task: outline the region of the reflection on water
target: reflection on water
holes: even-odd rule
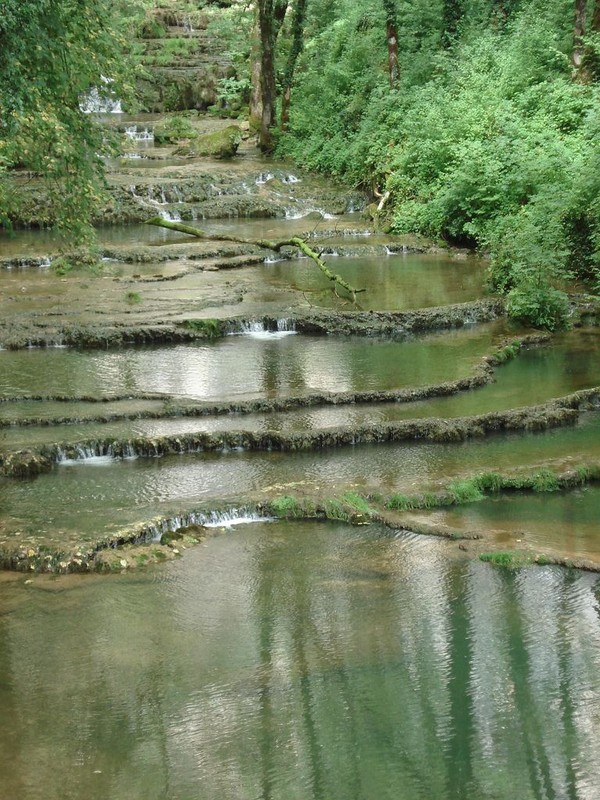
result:
[[[69,349],[6,351],[0,353],[0,395],[42,394],[87,395],[157,392],[215,400],[280,396],[318,391],[350,391],[393,388],[452,380],[469,373],[478,360],[491,349],[497,324],[436,334],[404,342],[360,338],[338,338],[307,336],[291,336],[265,341],[243,336],[227,337],[214,343],[151,347],[104,351],[77,351]]]
[[[57,798],[172,800],[182,798],[411,800],[417,798],[489,800],[592,799],[600,780],[600,760],[597,745],[600,710],[600,626],[591,591],[593,577],[546,567],[509,575],[482,564],[451,559],[455,544],[395,535],[380,529],[298,523],[287,526],[257,525],[217,537],[185,558],[149,574],[109,578],[0,583],[0,717],[0,795],[15,800]]]
[[[392,422],[414,418],[437,417],[446,418],[499,411],[540,403],[600,384],[600,335],[596,330],[558,335],[552,345],[525,351],[517,359],[497,369],[494,382],[470,392],[409,403],[386,403],[303,407],[283,413],[255,414],[233,414],[217,417],[148,419],[114,422],[107,424],[91,423],[58,428],[34,426],[8,429],[3,434],[5,444],[16,448],[38,443],[112,437],[124,439],[135,436],[167,436],[206,431],[242,430],[259,431],[303,431],[341,426],[362,426],[366,424]],[[0,405],[0,419],[12,422],[25,418],[71,417],[81,420],[101,414],[134,415],[145,411],[160,413],[164,407],[157,401],[120,401],[104,404],[101,410],[93,403],[56,403],[25,401]],[[383,381],[395,374],[400,386],[416,369],[415,350],[408,352],[414,359],[407,370],[405,360],[398,364],[399,370],[390,369]],[[337,358],[338,373],[343,356],[354,357],[352,349],[334,349],[328,339],[325,343],[326,353]],[[356,387],[367,375],[367,370],[359,365],[352,383]],[[378,366],[369,356],[374,350],[366,345],[368,369],[373,370]],[[263,388],[273,390],[278,385],[264,381]],[[289,332],[283,331],[271,334],[272,338]],[[441,337],[435,337],[430,343],[439,342]],[[387,361],[382,367],[384,372],[388,369]],[[350,374],[350,364],[343,369]]]
[[[359,297],[359,305],[366,310],[377,310],[382,309],[398,311],[471,301],[478,299],[484,294],[485,266],[480,260],[455,261],[445,256],[403,255],[345,258],[332,259],[324,255],[332,270],[341,275],[350,285],[368,290],[366,294]],[[271,264],[253,268],[264,281],[279,284],[289,283],[305,292],[311,303],[323,307],[339,308],[339,302],[327,287],[324,288],[322,276],[309,259],[299,259],[294,261]]]

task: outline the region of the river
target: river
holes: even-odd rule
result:
[[[410,518],[455,539],[411,534],[408,517],[382,523],[360,513],[353,521],[262,521],[256,504],[291,495],[327,504],[358,497],[381,510],[390,496],[432,493],[483,472],[591,475],[600,458],[598,329],[582,327],[545,341],[506,321],[485,295],[485,263],[471,256],[370,232],[354,193],[261,159],[247,146],[233,163],[179,162],[165,149],[154,158],[116,162],[110,179],[132,222],[98,228],[103,271],[54,271],[58,243],[44,231],[24,231],[0,240],[0,456],[44,461],[43,473],[29,478],[0,477],[0,548],[5,564],[25,570],[0,577],[0,796],[16,800],[79,798],[343,799],[596,800],[600,776],[597,727],[600,716],[600,625],[594,573],[548,565],[505,571],[476,558],[483,551],[511,550],[560,562],[600,566],[600,489],[586,479],[572,490],[549,494],[505,493],[450,508],[421,508]],[[345,280],[367,290],[356,309],[331,291],[310,261],[286,255],[281,261],[245,246],[200,242],[138,222],[157,210],[170,219],[193,219],[215,233],[274,238],[304,233]],[[159,545],[160,531],[210,519],[217,525],[191,541]],[[40,575],[28,568],[92,569],[99,551],[114,555],[112,575]],[[157,535],[122,563],[117,544],[143,530]],[[324,335],[334,318],[349,329]]]

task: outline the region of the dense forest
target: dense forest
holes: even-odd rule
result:
[[[489,253],[491,287],[508,295],[508,312],[553,330],[566,324],[569,310],[564,281],[575,278],[595,292],[600,278],[600,0],[298,0],[260,0],[256,3],[159,2],[48,0],[4,0],[0,22],[0,168],[5,178],[0,184],[1,221],[7,226],[19,201],[6,177],[15,167],[46,176],[59,214],[56,222],[70,237],[83,238],[91,232],[88,222],[102,191],[102,160],[112,143],[80,110],[81,99],[90,89],[122,99],[124,107],[144,109],[145,99],[139,88],[145,69],[138,42],[161,22],[156,9],[212,14],[208,31],[225,42],[232,67],[220,81],[212,113],[250,118],[262,149],[368,190],[373,199],[372,213],[390,232],[418,234]]]

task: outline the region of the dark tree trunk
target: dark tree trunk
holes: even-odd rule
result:
[[[259,134],[262,123],[262,59],[262,51],[260,37],[260,28],[257,8],[252,37],[251,54],[251,90],[249,106],[249,119],[251,130]]]
[[[459,24],[464,14],[463,4],[464,0],[444,0],[443,5],[443,24],[442,43],[444,47],[450,47],[456,36]]]
[[[600,0],[596,0],[594,7],[590,24],[590,33],[595,37],[585,45],[583,55],[583,62],[581,70],[581,78],[587,80],[600,80],[600,54],[599,50],[600,44]]]
[[[259,138],[259,147],[265,152],[270,152],[273,148],[273,139],[272,130],[275,124],[276,85],[275,78],[275,28],[274,5],[273,0],[258,0],[258,18],[261,52],[261,89],[262,111]]]
[[[286,65],[283,80],[282,108],[281,109],[281,130],[285,131],[289,122],[289,111],[291,99],[291,91],[297,60],[303,48],[303,42],[304,24],[306,16],[307,0],[296,0],[293,13],[292,24],[292,41],[290,51]]]
[[[250,120],[252,125],[254,113],[254,126],[258,124],[260,112],[259,137],[259,145],[263,152],[271,152],[274,146],[273,131],[276,120],[276,89],[275,66],[275,50],[276,40],[284,20],[288,5],[288,0],[257,0],[257,42],[260,56],[255,61],[252,68],[253,84],[255,88],[260,84],[260,102],[254,97],[253,105],[251,109]]]
[[[584,43],[583,38],[585,34],[586,26],[586,12],[587,0],[575,0],[575,9],[574,32],[572,58],[572,62],[576,75],[581,71],[584,54]]]
[[[384,8],[386,16],[386,28],[388,51],[388,70],[390,87],[394,88],[399,79],[398,42],[398,29],[395,0],[384,0]]]
[[[596,0],[592,17],[591,27],[592,31],[596,33],[600,33],[600,0]]]

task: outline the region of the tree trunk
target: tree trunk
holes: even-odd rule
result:
[[[289,122],[289,111],[291,99],[291,91],[297,60],[303,48],[303,41],[304,25],[306,14],[307,0],[296,0],[292,21],[292,41],[283,79],[283,88],[281,118],[281,130],[285,131]]]
[[[260,29],[257,9],[252,36],[251,57],[251,90],[249,108],[249,120],[251,131],[260,132],[262,121],[262,81],[261,77],[262,73],[262,51],[260,39]]]
[[[464,0],[444,0],[443,5],[443,23],[442,42],[443,46],[447,48],[451,46],[455,39],[460,21],[464,15]]]
[[[598,48],[600,47],[600,0],[596,0],[594,7],[590,24],[590,32],[594,38],[584,46],[582,67],[580,71],[580,79],[587,80],[600,80],[600,53]]]
[[[584,45],[583,38],[585,34],[586,24],[586,12],[587,0],[575,0],[575,9],[574,32],[572,58],[572,63],[576,74],[580,73],[582,65],[584,53]]]
[[[596,0],[592,17],[591,30],[596,33],[600,33],[600,0]]]
[[[274,144],[272,130],[275,124],[276,83],[275,78],[275,29],[274,6],[273,0],[258,0],[258,17],[261,51],[261,90],[262,110],[259,137],[259,146],[263,152],[271,152]]]
[[[281,115],[281,131],[284,132],[286,131],[289,123],[289,117],[291,101],[291,84],[284,87],[282,96]]]
[[[399,77],[398,44],[397,22],[395,0],[384,0],[384,7],[386,15],[386,24],[388,51],[388,68],[390,87],[393,89],[398,81]]]
[[[367,290],[357,289],[349,284],[339,275],[330,270],[317,252],[308,245],[305,240],[299,237],[292,237],[286,240],[278,241],[259,239],[251,239],[224,234],[212,234],[182,223],[163,219],[162,217],[157,217],[147,220],[147,224],[178,231],[198,238],[219,241],[228,241],[253,245],[264,249],[268,249],[278,252],[284,247],[295,247],[311,259],[333,285],[334,290],[339,286],[348,292],[356,303],[356,295]]]

